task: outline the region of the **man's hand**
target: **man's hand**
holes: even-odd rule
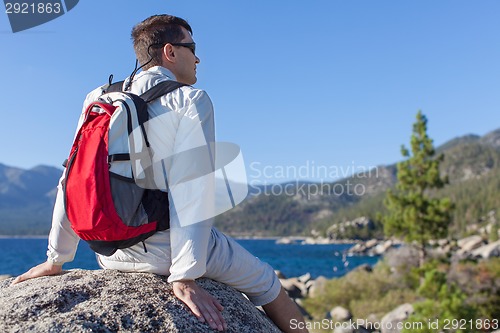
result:
[[[52,275],[56,275],[62,272],[62,265],[58,265],[51,263],[47,261],[32,268],[28,271],[21,275],[15,278],[11,284],[11,286],[23,281],[30,279],[39,277]]]
[[[211,328],[222,331],[227,329],[227,325],[222,316],[221,312],[223,309],[222,305],[212,296],[205,290],[201,287],[197,285],[195,281],[189,280],[184,281],[177,281],[173,282],[173,290],[176,297],[186,304],[196,317],[202,322],[207,322]]]

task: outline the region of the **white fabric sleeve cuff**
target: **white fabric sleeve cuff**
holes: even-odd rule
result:
[[[48,240],[47,261],[56,264],[62,265],[63,263],[72,261],[76,253],[79,239],[72,229],[69,221],[66,215],[64,207],[64,197],[62,187],[62,182],[64,182],[64,173],[59,182],[52,220],[52,225]]]
[[[170,234],[172,253],[172,263],[170,269],[170,275],[168,278],[168,282],[184,280],[194,280],[204,275],[206,271],[207,253],[209,238],[211,234],[211,228],[212,220],[184,227],[175,227],[170,230]]]

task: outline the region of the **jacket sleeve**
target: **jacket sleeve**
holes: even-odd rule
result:
[[[203,91],[191,88],[183,88],[184,92],[189,95],[184,99],[188,101],[179,114],[181,118],[175,138],[173,153],[167,174],[170,204],[170,237],[172,262],[168,281],[191,280],[201,277],[206,271],[207,250],[215,209],[214,179],[215,175],[215,131],[213,107],[208,95]]]
[[[49,236],[47,256],[50,262],[61,265],[74,259],[78,245],[79,239],[72,229],[69,221],[66,215],[64,207],[64,198],[62,189],[62,185],[64,181],[64,172],[59,182],[57,192],[56,201],[54,207],[52,219],[52,224]]]

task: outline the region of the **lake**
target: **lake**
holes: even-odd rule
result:
[[[320,275],[330,278],[342,276],[359,265],[366,264],[373,266],[378,261],[380,257],[358,256],[346,256],[344,252],[354,244],[317,244],[311,245],[289,244],[276,244],[275,239],[236,239],[240,244],[255,256],[268,263],[275,269],[280,271],[287,277],[300,276],[309,272],[314,279]],[[0,263],[0,274],[19,275],[33,266],[46,260],[47,238],[0,238],[0,250],[2,254],[2,259]],[[64,269],[78,268],[87,269],[99,269],[94,253],[85,242],[81,241],[74,261],[64,265]]]

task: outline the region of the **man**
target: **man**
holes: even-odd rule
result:
[[[169,191],[170,207],[170,230],[155,233],[143,243],[118,251],[110,257],[96,255],[101,268],[133,272],[149,272],[169,276],[175,296],[185,303],[198,319],[221,331],[227,327],[221,314],[223,307],[215,298],[197,284],[195,278],[207,277],[227,284],[246,294],[255,305],[260,305],[280,329],[286,332],[307,332],[307,330],[291,330],[290,322],[304,322],[300,312],[287,295],[271,267],[255,258],[232,239],[219,232],[211,226],[212,219],[204,213],[215,201],[214,195],[207,196],[213,184],[211,177],[197,177],[200,173],[196,168],[179,162],[175,158],[166,163],[164,159],[154,164],[155,183],[164,181]],[[124,84],[133,93],[140,95],[159,82],[166,80],[175,80],[190,85],[196,82],[196,67],[200,60],[195,54],[195,46],[190,25],[183,19],[168,15],[155,15],[133,27],[132,37],[137,58],[144,70],[136,76],[132,75]],[[189,86],[185,86],[156,100],[148,105],[149,118],[156,120],[147,125],[148,137],[155,156],[169,157],[178,155],[204,145],[210,150],[215,141],[213,110],[211,101],[204,91]],[[48,247],[48,260],[16,278],[13,284],[36,277],[59,274],[63,263],[73,260],[79,239],[71,228],[65,213],[62,189],[64,174],[59,184]],[[90,93],[83,108],[102,93],[102,87]],[[183,193],[176,196],[176,188],[182,188]]]

